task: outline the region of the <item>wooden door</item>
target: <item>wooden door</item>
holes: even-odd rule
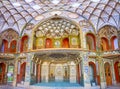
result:
[[[110,68],[110,64],[108,63],[106,63],[105,66],[105,72],[106,82],[107,86],[113,85],[112,84],[112,77]]]

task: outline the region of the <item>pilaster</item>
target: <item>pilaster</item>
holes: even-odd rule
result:
[[[82,69],[81,67],[82,71],[83,84],[85,88],[86,89],[90,89],[91,86],[89,76],[89,70],[88,57],[88,53],[85,53],[81,55],[82,61]]]
[[[81,38],[81,48],[86,49],[87,49],[86,40],[86,32],[84,31],[82,31]]]
[[[99,56],[98,59],[99,67],[100,79],[100,89],[106,89],[106,81],[105,76],[104,63],[103,59]]]
[[[118,44],[120,50],[120,31],[118,31]]]
[[[115,74],[114,66],[114,62],[115,61],[111,60],[111,66],[112,70],[111,68],[112,74],[112,81],[113,85],[116,85],[116,81]]]
[[[37,72],[38,70],[37,74],[38,72],[37,77],[37,83],[40,83],[41,81],[41,64],[40,62],[37,66]]]
[[[24,85],[27,86],[31,85],[30,84],[31,78],[31,61],[33,57],[33,54],[29,53],[27,53],[26,64],[25,79]]]
[[[14,65],[14,71],[13,82],[13,86],[16,87],[17,85],[17,75],[18,67],[18,63],[17,58]]]

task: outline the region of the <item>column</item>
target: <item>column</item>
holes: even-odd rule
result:
[[[37,65],[38,64],[34,63],[35,67],[34,72],[35,77],[36,75],[36,74],[37,70],[36,72],[37,68],[36,69]]]
[[[115,61],[111,60],[111,67],[112,77],[112,81],[113,85],[116,85],[116,81],[115,74],[114,66],[114,62]]]
[[[90,89],[91,86],[89,76],[89,68],[88,59],[88,55],[89,54],[85,53],[81,55],[82,61],[82,69],[81,67],[82,71],[82,76],[83,80],[82,78],[83,81],[82,81],[85,88],[86,89]]]
[[[120,50],[120,31],[118,31],[118,44]]]
[[[104,63],[103,59],[99,56],[98,59],[99,67],[100,79],[100,88],[102,89],[106,89],[106,81],[105,76]]]
[[[71,62],[70,65],[70,83],[76,83],[76,64],[73,62]]]
[[[27,86],[31,85],[30,84],[31,76],[31,61],[33,57],[33,54],[29,53],[27,53],[26,64],[25,79],[24,85]]]
[[[17,58],[14,65],[14,69],[13,82],[13,86],[16,87],[17,85],[17,75],[18,67],[18,63]]]
[[[84,31],[80,32],[83,34],[80,34],[81,36],[80,40],[81,38],[81,48],[86,49],[87,49],[86,40],[86,34],[84,30],[84,28],[81,29]]]
[[[17,42],[17,46],[15,47],[17,47],[16,52],[20,53],[21,51],[21,39],[20,36]]]
[[[34,42],[34,37],[35,33],[33,29],[31,32],[32,36],[29,36],[28,44],[29,42],[28,47],[28,51],[31,50],[33,50],[33,42],[34,44],[33,40]]]
[[[78,82],[80,85],[80,64],[77,64],[77,76]]]
[[[37,74],[38,72],[37,77],[37,83],[40,83],[41,81],[41,65],[40,62],[37,66]]]
[[[96,65],[96,74],[97,72],[96,76],[97,75],[96,79],[97,77],[96,81],[99,86],[100,84],[100,77],[99,73],[100,75],[99,70],[99,64],[97,59],[95,63]]]

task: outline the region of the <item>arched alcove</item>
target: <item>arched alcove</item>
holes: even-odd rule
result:
[[[106,51],[109,50],[109,46],[108,39],[107,39],[103,37],[101,39],[101,49],[102,51]]]
[[[115,50],[119,48],[118,45],[118,38],[115,36],[114,35],[111,39],[111,44],[112,50]]]
[[[69,39],[68,38],[64,38],[62,42],[62,47],[65,48],[69,48]]]
[[[21,52],[27,51],[28,49],[28,36],[23,36],[21,40],[21,49],[20,47]]]
[[[17,79],[19,80],[16,80],[20,83],[23,81],[25,81],[25,76],[26,66],[26,62],[25,62],[21,64],[20,67],[20,74],[19,74]]]
[[[87,48],[90,50],[95,50],[96,48],[96,43],[95,36],[93,34],[89,33],[86,35],[87,44]]]
[[[109,63],[107,61],[104,65],[105,71],[106,82],[107,86],[113,85],[112,84],[112,72],[111,74],[112,70],[111,72],[111,67]]]
[[[48,48],[52,48],[52,39],[48,38],[46,40],[45,47]]]
[[[15,53],[17,48],[17,42],[18,41],[14,40],[10,43],[10,51],[11,53]]]
[[[5,52],[5,53],[9,52],[8,45],[8,41],[4,39],[3,38],[2,43],[1,52]]]
[[[5,73],[6,65],[4,63],[0,63],[0,83],[4,83],[4,79],[6,74]]]
[[[93,83],[97,84],[95,83],[98,83],[96,71],[96,66],[93,62],[89,62],[89,70],[90,74],[89,75],[91,84]]]
[[[80,35],[80,28],[75,22],[65,18],[63,17],[55,16],[53,17],[52,17],[40,22],[35,28],[33,28],[34,33],[33,48],[34,49],[49,48],[71,48],[69,47],[73,48],[77,48],[80,47],[80,37],[79,39]]]
[[[115,62],[114,67],[115,76],[117,84],[118,83],[120,83],[120,64],[117,60],[117,62]]]

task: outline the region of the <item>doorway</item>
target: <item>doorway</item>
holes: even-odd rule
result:
[[[4,81],[5,77],[5,69],[6,67],[4,63],[0,63],[0,84],[2,84],[6,81]]]
[[[105,67],[104,65],[105,69],[105,74],[107,87],[108,86],[112,85],[112,77],[110,68],[110,64],[109,63],[105,63]]]
[[[114,65],[115,75],[117,84],[118,83],[120,83],[120,63],[118,62],[117,61]]]

